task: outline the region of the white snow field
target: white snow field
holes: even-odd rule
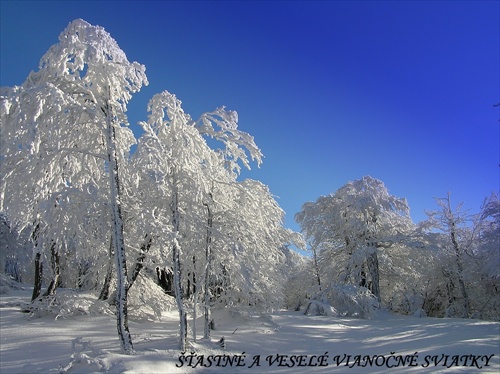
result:
[[[91,314],[55,318],[48,315],[32,319],[28,313],[21,313],[19,305],[30,301],[31,289],[27,286],[20,289],[0,288],[0,373],[93,373],[97,372],[124,373],[299,373],[307,372],[330,373],[500,373],[500,323],[476,320],[405,317],[379,312],[370,320],[316,316],[305,316],[298,312],[280,311],[270,317],[246,315],[234,312],[214,312],[215,328],[212,332],[212,342],[208,343],[200,338],[204,328],[201,319],[198,323],[198,343],[190,343],[190,350],[183,355],[178,350],[178,314],[174,311],[163,315],[161,321],[130,321],[129,327],[133,338],[135,355],[122,355],[116,329],[116,320],[113,315]],[[224,335],[226,348],[222,349],[217,342]],[[82,306],[87,301],[82,294]]]

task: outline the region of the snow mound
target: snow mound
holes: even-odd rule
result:
[[[328,316],[335,316],[333,317],[339,316],[339,314],[335,308],[329,304],[328,303],[317,300],[310,300],[310,301],[304,313],[305,315]]]
[[[243,331],[248,332],[252,332],[267,333],[279,330],[280,325],[273,321],[273,317],[268,314],[260,313],[242,308],[225,308],[223,309],[217,309],[212,312],[212,317],[214,321],[214,331],[217,331],[218,328],[224,326],[225,329],[232,329],[232,334]]]
[[[16,303],[9,302],[7,297],[3,297],[0,307],[19,306],[23,312],[28,313],[30,318],[39,318],[47,316],[57,319],[75,318],[75,316],[88,315],[96,316],[101,315],[114,315],[116,309],[113,303],[113,297],[105,301],[98,299],[97,291],[85,291],[73,289],[58,288],[53,296],[41,296],[32,302],[21,301],[17,299]],[[128,305],[129,319],[133,321],[159,321],[164,313],[176,309],[175,299],[168,295],[151,279],[144,277],[139,277],[129,292]],[[14,296],[20,291],[24,291],[29,298],[27,289],[31,287],[15,281],[5,274],[0,274],[0,295],[9,295]]]
[[[166,294],[161,287],[156,284],[153,280],[147,277],[139,276],[129,291],[128,298],[128,312],[130,320],[139,321],[159,321],[161,318],[163,313],[172,311],[177,309],[175,298]]]
[[[62,318],[71,318],[80,315],[110,315],[114,314],[112,307],[109,303],[97,299],[95,292],[85,291],[78,291],[71,289],[58,289],[55,295],[38,297],[35,301],[21,305],[24,312],[29,313],[31,318],[37,318],[47,316],[53,316],[57,319]]]
[[[421,308],[417,309],[413,314],[413,318],[414,317],[420,318],[427,317],[426,312]]]
[[[59,367],[59,373],[75,373],[100,372],[107,371],[108,368],[104,361],[97,356],[105,355],[104,351],[94,348],[90,340],[85,340],[81,337],[76,337],[72,342],[73,354],[71,355],[70,362],[64,367]]]
[[[17,282],[9,276],[4,274],[0,274],[0,295],[5,295],[10,294],[15,290],[23,290],[25,289],[23,285],[21,283]]]

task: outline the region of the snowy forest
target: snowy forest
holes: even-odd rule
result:
[[[331,194],[303,204],[295,219],[302,231],[297,233],[283,226],[284,212],[267,186],[258,180],[240,178],[241,169],[261,164],[263,156],[253,137],[238,127],[238,113],[222,106],[193,119],[183,110],[181,100],[167,90],[152,96],[141,124],[142,133],[136,136],[128,126],[127,103],[148,82],[143,64],[128,61],[124,52],[105,30],[80,19],[70,23],[40,61],[39,70],[29,74],[23,85],[1,88],[0,160],[1,164],[0,209],[0,295],[19,283],[33,285],[32,297],[19,307],[33,318],[50,315],[56,318],[76,318],[80,315],[114,313],[121,352],[134,353],[134,344],[128,321],[158,321],[164,312],[173,311],[178,314],[177,348],[183,353],[199,335],[210,341],[214,326],[213,313],[221,310],[260,315],[287,308],[309,316],[332,316],[370,319],[378,309],[405,316],[500,320],[500,204],[496,192],[486,197],[477,212],[464,211],[450,195],[437,199],[424,222],[413,223],[407,199],[391,195],[382,181],[366,175],[349,182]],[[300,255],[296,248],[310,252],[309,256]]]

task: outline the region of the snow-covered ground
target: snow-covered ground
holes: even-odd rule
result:
[[[305,316],[297,312],[277,312],[270,317],[252,316],[236,313],[215,313],[215,328],[212,332],[213,338],[210,344],[199,338],[197,343],[190,343],[191,350],[183,355],[176,349],[178,342],[177,313],[165,314],[160,322],[129,322],[136,354],[129,356],[120,354],[114,315],[82,315],[55,319],[49,316],[30,318],[28,314],[20,312],[19,304],[29,301],[31,291],[29,287],[17,290],[4,287],[0,290],[0,373],[88,373],[99,372],[122,373],[263,373],[297,372],[340,373],[399,373],[403,372],[434,373],[500,373],[500,323],[474,320],[422,318],[395,316],[380,312],[371,320],[325,317]],[[225,336],[226,350],[221,349],[216,341]],[[200,319],[197,331],[202,334],[203,327]]]

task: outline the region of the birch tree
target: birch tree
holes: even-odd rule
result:
[[[155,217],[167,222],[171,233],[169,246],[171,255],[174,278],[175,296],[179,313],[180,339],[179,347],[181,351],[185,351],[187,338],[187,313],[183,303],[183,270],[181,264],[183,243],[188,244],[182,234],[192,232],[201,234],[199,227],[196,223],[196,218],[191,214],[193,206],[201,205],[201,199],[204,193],[203,166],[204,155],[208,148],[196,129],[190,117],[182,111],[181,102],[173,95],[165,91],[154,96],[149,103],[148,109],[150,113],[148,121],[140,123],[145,131],[139,140],[137,161],[143,168],[146,180],[155,181],[153,189],[155,201],[146,205],[155,211]],[[185,226],[192,230],[184,230]]]
[[[182,299],[186,290],[186,297],[192,294],[196,312],[200,291],[204,289],[202,300],[204,311],[204,337],[210,339],[210,307],[215,296],[212,292],[214,279],[221,276],[220,272],[231,273],[233,291],[248,288],[245,292],[245,300],[257,301],[250,294],[264,296],[271,288],[255,290],[258,285],[273,284],[265,276],[273,273],[257,268],[271,266],[279,260],[278,249],[293,236],[282,227],[283,212],[269,193],[267,187],[256,181],[237,182],[241,164],[249,168],[249,157],[260,163],[262,156],[252,137],[237,128],[237,114],[224,108],[202,114],[197,122],[182,110],[181,102],[171,93],[165,91],[154,96],[149,105],[150,116],[147,122],[142,122],[144,133],[139,140],[137,151],[137,161],[144,173],[143,180],[155,181],[148,190],[150,202],[144,206],[155,212],[155,217],[163,217],[172,231],[172,240],[169,246],[174,276],[176,298],[180,315],[180,348],[184,350],[187,336],[185,310]],[[213,137],[223,145],[220,149],[211,149],[203,136]],[[261,262],[263,253],[273,257]],[[231,297],[242,297],[242,293],[233,292]],[[237,280],[244,274],[249,274],[247,279]],[[245,266],[253,271],[240,272]],[[192,336],[196,337],[196,324]]]
[[[7,139],[16,139],[16,134],[23,134],[25,142],[35,134],[36,142],[29,142],[2,150],[3,154],[13,154],[8,173],[12,177],[21,171],[21,166],[30,157],[36,159],[43,175],[42,183],[32,175],[31,183],[43,185],[40,195],[55,192],[61,183],[82,193],[83,184],[91,183],[95,174],[104,173],[108,175],[107,185],[100,185],[96,187],[107,189],[118,284],[117,289],[117,324],[121,347],[124,353],[131,353],[133,349],[127,321],[127,273],[123,232],[122,201],[122,190],[119,164],[125,162],[131,144],[135,141],[130,130],[126,127],[127,121],[125,113],[130,96],[147,83],[144,66],[137,63],[130,63],[113,38],[102,28],[79,19],[70,23],[59,37],[59,43],[53,45],[40,61],[39,71],[31,73],[17,93],[17,107],[12,105],[13,99],[1,106],[6,109],[2,116],[8,117],[15,128]],[[45,201],[48,197],[42,196],[35,204]],[[6,194],[4,186],[2,190],[4,200]],[[19,157],[14,157],[18,153],[24,153]],[[27,114],[29,121],[23,119]]]

